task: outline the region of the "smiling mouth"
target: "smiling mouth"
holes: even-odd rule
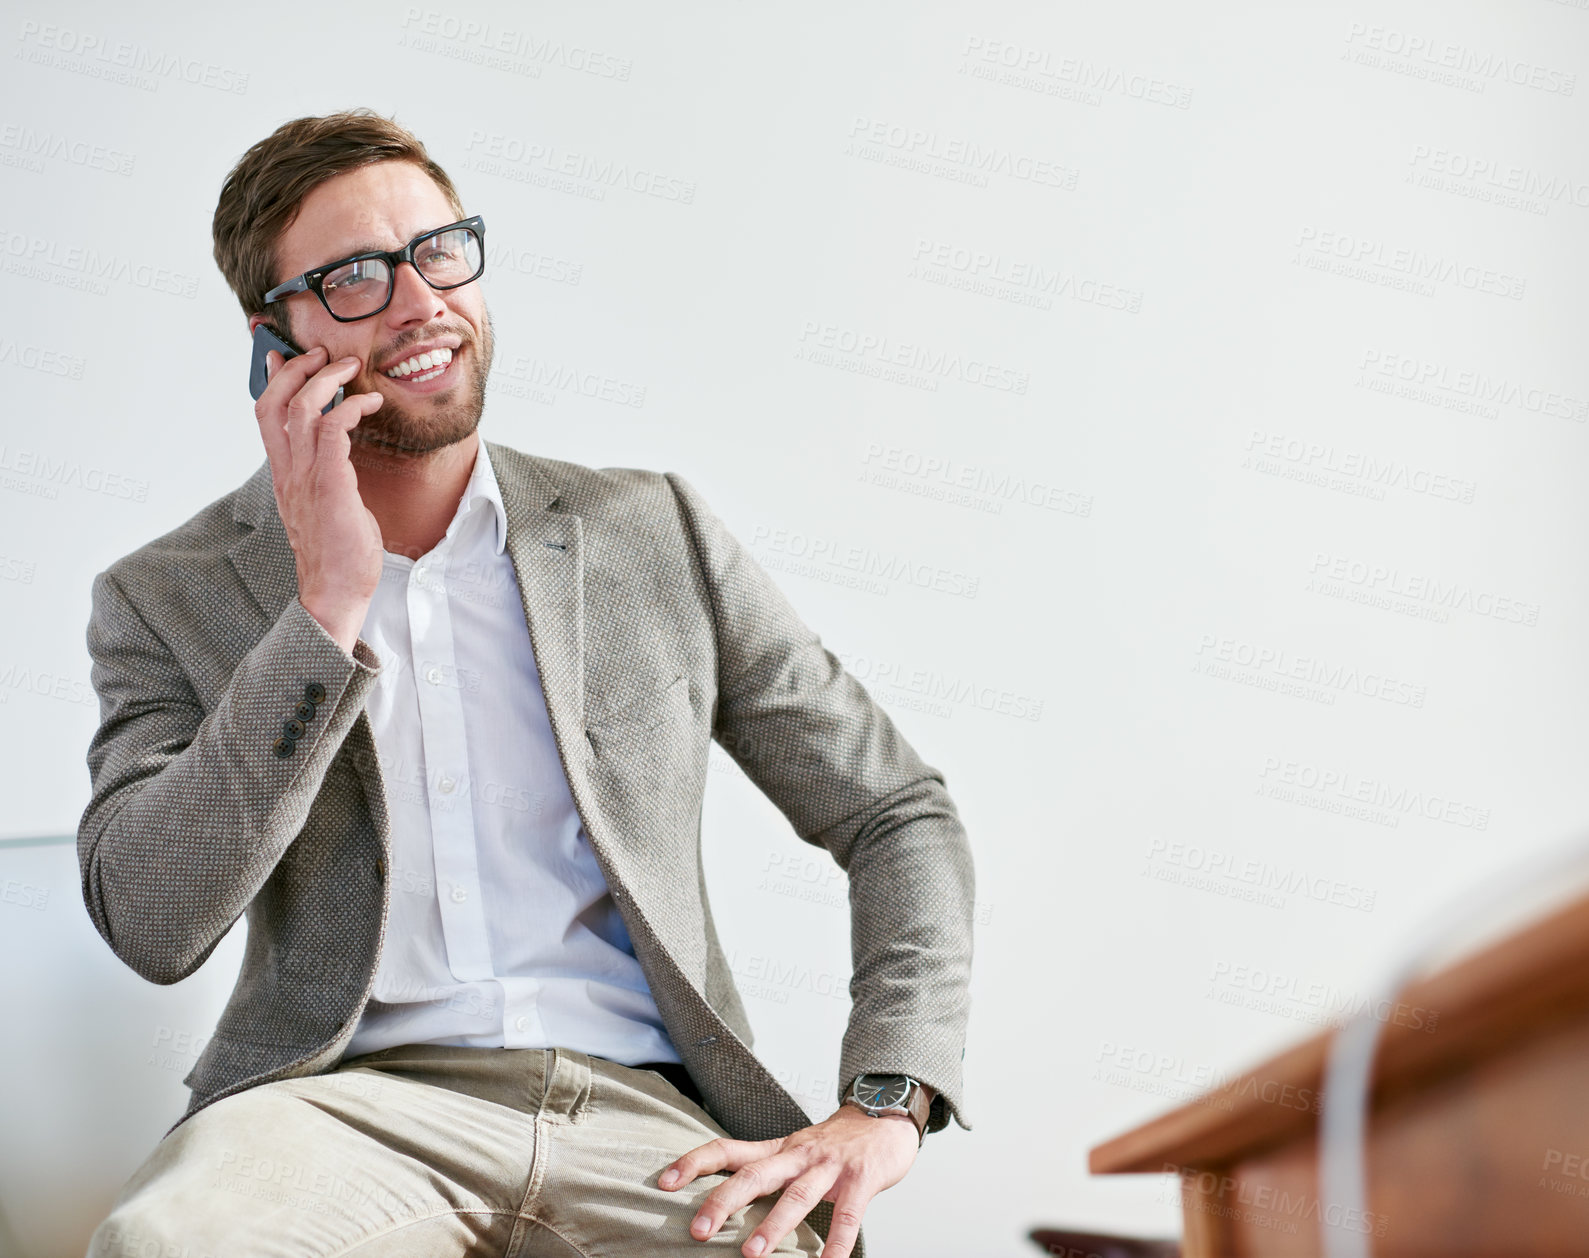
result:
[[[454,357],[453,349],[441,348],[413,356],[386,370],[385,375],[389,378],[409,383],[422,383],[439,378],[449,370]]]

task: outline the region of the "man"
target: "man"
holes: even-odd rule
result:
[[[250,920],[242,974],[189,1083],[191,1104],[124,1189],[90,1253],[226,1255],[689,1253],[737,1245],[742,1253],[859,1253],[859,1221],[870,1198],[905,1175],[926,1132],[959,1119],[973,881],[966,837],[940,775],[915,752],[681,476],[539,459],[477,437],[494,340],[481,286],[485,231],[414,136],[366,110],[287,123],[247,152],[225,182],[214,220],[216,259],[254,328],[267,322],[301,355],[268,357],[269,382],[255,408],[267,461],[243,486],[97,576],[88,640],[103,719],[87,755],[94,787],[78,831],[84,896],[93,922],[120,958],[149,980],[170,984],[194,972],[242,913]],[[784,812],[802,838],[829,850],[850,875],[854,981],[840,1068],[846,1100],[814,1126],[750,1051],[751,1032],[714,930],[700,870],[700,806],[713,737]]]

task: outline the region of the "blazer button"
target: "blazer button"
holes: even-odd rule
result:
[[[378,857],[375,861],[374,866],[377,880],[383,880],[385,875],[385,864],[384,859]]]
[[[284,736],[278,738],[273,745],[272,749],[277,758],[285,758],[293,754],[296,746],[296,740]]]
[[[315,705],[324,701],[326,694],[325,688],[319,682],[310,682],[305,685],[304,692],[304,698]]]
[[[304,722],[296,718],[289,718],[283,722],[283,732],[285,737],[296,739],[301,737],[306,733],[307,727]]]
[[[296,705],[294,711],[299,719],[307,721],[314,717],[316,710],[316,704],[306,698]]]

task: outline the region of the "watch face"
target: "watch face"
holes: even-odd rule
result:
[[[905,1075],[860,1075],[853,1085],[852,1094],[858,1102],[871,1109],[882,1109],[903,1107],[910,1092],[910,1080]]]

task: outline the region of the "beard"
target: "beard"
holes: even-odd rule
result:
[[[483,309],[482,330],[479,338],[467,322],[430,324],[390,348],[400,352],[406,343],[417,344],[451,334],[460,337],[453,370],[460,373],[446,391],[406,401],[392,395],[400,386],[385,378],[383,389],[367,370],[346,385],[346,392],[380,392],[384,399],[378,411],[364,417],[348,434],[353,448],[350,452],[353,462],[387,466],[393,462],[425,461],[425,457],[462,441],[477,429],[483,412],[487,379],[494,354],[494,335],[488,310]]]

